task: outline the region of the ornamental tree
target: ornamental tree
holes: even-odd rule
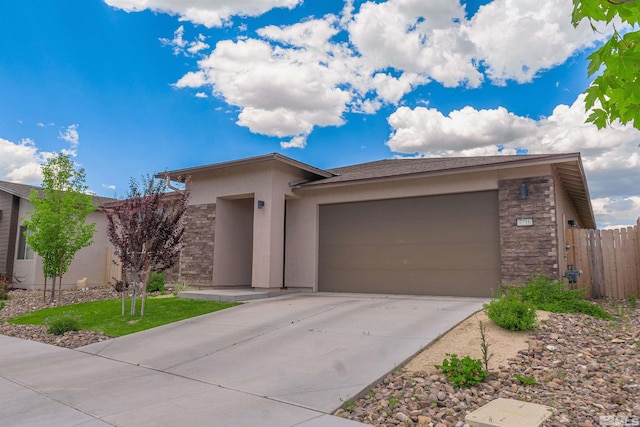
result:
[[[124,315],[124,291],[128,285],[134,286],[130,314],[135,316],[136,296],[139,288],[141,293],[141,317],[144,315],[146,288],[151,272],[161,272],[173,266],[177,262],[185,229],[183,220],[187,207],[189,195],[189,188],[169,192],[167,183],[147,175],[142,177],[141,183],[131,178],[127,198],[110,204],[105,210],[108,222],[107,234],[121,263],[122,271],[122,283],[121,290],[123,294],[122,314]]]
[[[592,111],[586,121],[593,123],[600,129],[618,120],[623,124],[631,123],[635,128],[640,129],[640,33],[637,29],[640,22],[640,0],[573,0],[574,8],[571,21],[575,27],[585,18],[589,21],[594,31],[596,31],[595,22],[602,22],[613,27],[613,34],[607,42],[589,56],[588,73],[590,77],[602,69],[602,71],[585,92],[585,108]],[[624,32],[619,32],[613,23],[619,20],[623,23]]]
[[[32,189],[28,197],[33,209],[23,219],[23,224],[26,229],[26,242],[42,259],[46,296],[46,278],[52,277],[51,302],[55,297],[56,276],[58,278],[60,293],[63,276],[74,258],[77,251],[91,244],[95,229],[95,223],[86,223],[87,216],[95,210],[91,196],[86,193],[85,172],[82,168],[78,169],[68,155],[58,154],[42,166],[43,181],[41,190]]]

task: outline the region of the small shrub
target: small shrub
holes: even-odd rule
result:
[[[189,289],[189,284],[185,282],[180,282],[182,283],[178,283],[174,286],[173,293],[174,296],[177,296],[179,292],[183,292]]]
[[[0,281],[0,301],[6,300],[9,299],[9,295],[7,291],[8,291],[7,284]]]
[[[557,313],[583,313],[595,317],[607,319],[613,317],[599,306],[584,299],[585,289],[568,289],[566,284],[561,281],[553,280],[541,274],[526,282],[524,286],[510,288],[507,293],[514,293],[518,295],[522,301],[531,303],[538,310],[542,310]]]
[[[534,376],[522,376],[518,374],[514,374],[514,378],[519,381],[523,384],[532,385],[537,385],[539,384],[536,380]]]
[[[632,309],[636,309],[638,305],[638,300],[636,295],[632,294],[630,294],[628,298],[629,304]]]
[[[0,310],[2,310],[3,309],[5,305],[5,301],[4,300],[0,300]]]
[[[486,331],[486,327],[482,321],[478,320],[479,328],[481,339],[481,343],[480,345],[483,359],[484,367],[485,371],[489,372],[488,364],[489,360],[493,357],[493,353],[489,353],[489,347],[492,345],[488,341]]]
[[[450,383],[456,387],[468,387],[483,382],[488,373],[482,368],[482,362],[477,359],[473,359],[468,356],[466,356],[460,360],[456,354],[451,354],[447,353],[448,358],[444,358],[442,365],[436,365],[435,367],[443,372]]]
[[[47,333],[57,335],[62,335],[66,332],[79,330],[79,324],[77,319],[68,314],[67,314],[49,319],[44,323],[48,326]]]
[[[146,289],[147,292],[165,292],[165,275],[162,273],[152,272],[148,281]]]
[[[522,301],[518,295],[512,292],[508,292],[504,297],[498,300],[494,300],[489,303],[484,305],[487,315],[493,322],[506,329],[513,331],[517,331],[532,330],[537,328],[536,317],[536,311],[534,305],[528,302]]]

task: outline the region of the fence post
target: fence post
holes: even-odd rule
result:
[[[591,229],[589,232],[589,239],[591,250],[591,272],[592,294],[592,298],[598,299],[604,297],[604,282],[603,265],[602,246],[598,231]]]
[[[636,274],[635,278],[636,280],[635,287],[635,291],[634,295],[637,297],[640,296],[640,219],[639,217],[635,226],[634,225],[635,245],[635,260]]]

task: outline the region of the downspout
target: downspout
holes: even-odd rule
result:
[[[286,290],[287,286],[285,285],[286,259],[286,243],[287,235],[286,231],[287,227],[287,202],[285,197],[284,204],[284,216],[283,214],[284,219],[283,242],[283,262],[282,283],[281,290]]]

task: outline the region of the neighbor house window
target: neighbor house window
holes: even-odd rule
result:
[[[27,233],[26,227],[20,226],[19,236],[18,249],[17,259],[34,259],[34,252],[26,242],[26,231]]]

